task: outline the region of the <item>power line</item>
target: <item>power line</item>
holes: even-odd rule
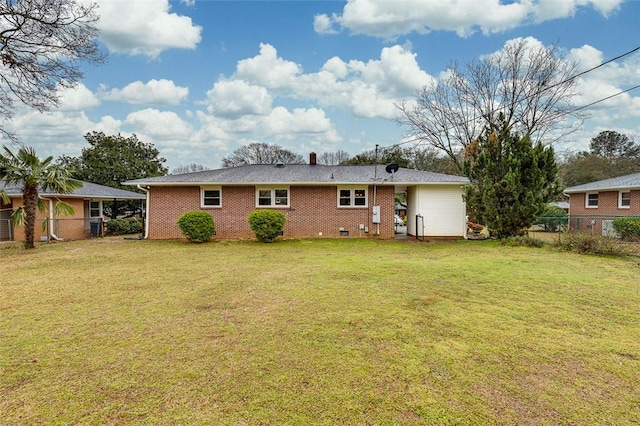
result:
[[[583,106],[576,108],[573,110],[569,111],[562,115],[570,114],[589,107],[617,96],[631,91],[635,89],[640,88],[640,84],[619,92],[598,100]]]
[[[640,50],[640,46],[635,48],[615,57],[604,62],[596,66],[586,70],[564,80],[549,87],[550,88],[560,85],[575,79],[579,77],[595,70],[603,66],[622,58]]]
[[[544,91],[546,91],[555,87],[571,81],[579,77],[594,71],[608,64],[632,54],[640,50],[640,46],[639,46],[597,65],[570,77],[562,81],[547,87],[529,96],[529,98],[538,95]],[[639,88],[640,84],[635,86],[582,106],[566,112],[561,115],[566,115],[574,113],[614,97],[633,90]],[[413,138],[410,140],[390,145],[386,148],[392,148],[409,143],[418,141],[421,138]],[[466,121],[465,124],[481,118],[477,116]],[[444,130],[438,130],[439,134]]]

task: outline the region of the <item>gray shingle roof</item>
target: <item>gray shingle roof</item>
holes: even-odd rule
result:
[[[621,190],[640,189],[640,173],[632,174],[609,179],[584,184],[567,188],[563,191],[566,193],[574,193],[595,191],[614,190]]]
[[[340,166],[297,164],[299,165],[249,165],[190,173],[132,180],[123,183],[129,185],[161,186],[170,185],[184,186],[189,185],[212,184],[245,185],[276,184],[296,184],[319,185],[388,183],[393,184],[464,184],[470,182],[465,177],[422,171],[401,168],[393,175],[386,172],[384,165]]]
[[[45,195],[69,198],[117,199],[123,200],[126,199],[146,199],[146,195],[134,192],[105,186],[87,182],[83,182],[83,186],[69,194],[59,194],[48,191],[41,191],[40,195],[47,196]],[[0,190],[4,191],[10,196],[22,196],[22,189],[20,186],[12,185],[7,185],[6,182],[0,181]]]

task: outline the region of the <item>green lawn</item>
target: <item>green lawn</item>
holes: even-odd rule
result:
[[[640,268],[637,260],[576,255],[543,248],[505,247],[493,242],[416,243],[412,241],[302,240],[263,244],[252,242],[214,242],[201,245],[173,242],[103,239],[43,245],[31,252],[0,245],[0,421],[1,425],[46,423],[67,424],[529,424],[615,425],[636,424],[640,416]]]

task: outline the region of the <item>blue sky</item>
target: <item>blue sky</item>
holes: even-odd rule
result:
[[[170,169],[192,163],[218,169],[222,158],[238,147],[253,142],[276,143],[304,156],[341,149],[352,154],[400,142],[407,130],[397,126],[393,119],[398,112],[393,103],[412,100],[420,87],[440,77],[452,60],[462,63],[500,50],[509,41],[523,36],[544,46],[556,43],[570,59],[578,59],[584,70],[640,46],[640,1],[613,0],[392,0],[306,1],[238,1],[96,0],[100,7],[100,42],[109,55],[105,65],[84,67],[85,77],[75,89],[61,92],[61,106],[44,114],[24,109],[18,111],[10,124],[24,143],[35,147],[40,155],[77,155],[88,145],[82,135],[92,131],[128,135],[135,133],[141,141],[153,143]],[[556,144],[556,151],[587,149],[589,140],[603,130],[615,130],[640,140],[640,88],[587,109],[591,116],[580,130]],[[580,96],[573,100],[578,107],[640,84],[640,53],[633,54],[580,78]]]

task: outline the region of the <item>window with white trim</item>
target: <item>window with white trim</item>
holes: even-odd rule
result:
[[[100,201],[90,201],[89,204],[89,217],[92,218],[97,218],[101,217],[101,210]]]
[[[618,207],[621,208],[630,208],[631,203],[631,199],[630,195],[631,195],[630,191],[619,191],[618,203]]]
[[[289,207],[289,187],[256,187],[256,206],[259,207],[283,207],[281,208]]]
[[[367,187],[338,187],[338,206],[343,208],[347,207],[364,208],[368,207],[368,192]]]
[[[221,187],[201,187],[201,207],[206,208],[216,208],[221,207]]]
[[[597,192],[595,193],[588,193],[586,194],[585,203],[585,207],[588,208],[597,208],[598,206],[598,194]]]

